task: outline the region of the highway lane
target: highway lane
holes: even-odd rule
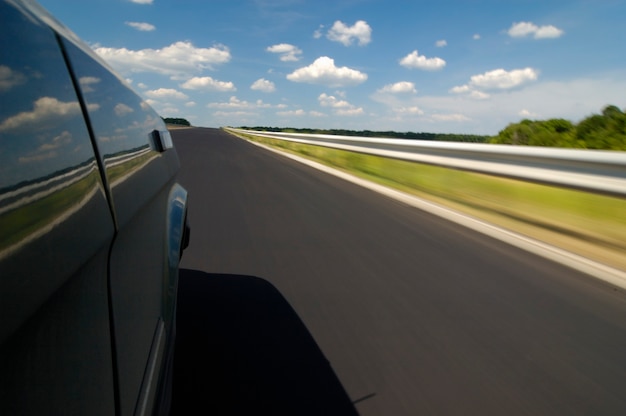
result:
[[[207,280],[261,278],[277,289],[305,325],[361,415],[471,414],[494,415],[626,415],[626,294],[564,266],[560,266],[257,147],[216,129],[173,130],[174,141],[182,163],[180,181],[190,192],[191,243],[183,258],[182,268],[208,272]],[[178,316],[192,317],[185,307],[185,296],[194,290],[181,279]],[[232,324],[228,332],[210,334],[218,340],[239,334]],[[231,319],[214,308],[205,314],[221,321]],[[230,300],[244,304],[248,292]],[[310,377],[309,370],[302,370],[303,381]],[[253,397],[239,392],[232,397]],[[225,299],[220,291],[212,299]],[[253,329],[256,317],[247,323]],[[219,352],[210,359],[221,360]]]

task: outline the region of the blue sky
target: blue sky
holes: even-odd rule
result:
[[[459,0],[415,1],[377,0],[40,0],[41,4],[82,38],[118,71],[164,117],[185,117],[195,126],[278,126],[458,133],[495,134],[509,123],[524,119],[566,118],[575,122],[611,104],[626,108],[626,0],[509,0],[505,1]]]

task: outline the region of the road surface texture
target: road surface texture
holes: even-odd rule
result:
[[[183,257],[179,293],[177,361],[175,365],[174,414],[187,406],[197,406],[210,414],[378,415],[626,415],[626,294],[604,283],[298,163],[255,146],[219,130],[194,128],[172,132],[182,165],[180,180],[190,193],[191,244]]]

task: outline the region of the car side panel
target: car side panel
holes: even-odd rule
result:
[[[171,193],[176,186],[175,176],[180,166],[175,149],[158,146],[154,131],[166,131],[162,119],[123,82],[91,56],[69,41],[64,41],[66,51],[80,85],[90,121],[104,167],[117,225],[117,234],[110,254],[110,288],[121,411],[123,415],[150,409],[153,403],[140,403],[140,398],[154,397],[162,369],[162,363],[151,363],[149,359],[162,360],[168,353],[162,349],[171,344],[159,342],[161,329],[166,329],[165,335],[169,339],[176,292],[167,288],[176,285],[178,263],[169,266],[168,215],[172,202]],[[152,371],[156,371],[156,376],[150,376]],[[186,210],[186,192],[184,204]]]
[[[115,412],[114,380],[109,317],[107,278],[109,249],[115,233],[115,228],[94,150],[75,90],[55,34],[26,9],[12,2],[0,1],[0,390],[0,414],[110,414]]]

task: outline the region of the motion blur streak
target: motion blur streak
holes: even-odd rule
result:
[[[367,190],[297,163],[214,129],[185,129],[172,132],[182,162],[180,182],[195,198],[188,214],[194,231],[181,267],[219,275],[253,276],[267,280],[281,293],[307,327],[361,415],[470,414],[544,415],[565,414],[589,414],[618,415],[626,413],[626,399],[622,393],[626,380],[626,298],[623,293],[595,279]],[[219,341],[220,332],[210,334]]]

